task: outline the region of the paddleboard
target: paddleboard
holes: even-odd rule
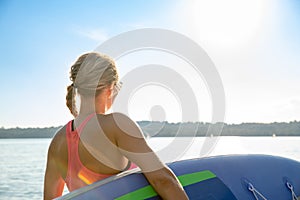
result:
[[[281,157],[266,155],[226,155],[177,161],[169,164],[168,165],[176,175],[183,186],[190,199],[201,200],[234,200],[257,199],[296,200],[300,195],[300,162],[293,160]],[[153,189],[144,176],[137,168],[108,178],[77,190],[67,194],[59,198],[61,200],[72,199],[76,200],[85,199],[118,200],[153,199],[161,199]]]

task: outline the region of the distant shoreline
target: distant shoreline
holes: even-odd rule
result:
[[[140,121],[136,123],[138,123],[146,137],[192,137],[223,136],[289,136],[300,136],[300,121],[287,122],[261,123],[249,123],[233,124],[217,123],[215,124],[199,122],[170,123],[168,122],[146,121]],[[62,126],[57,127],[39,128],[11,128],[7,129],[3,128],[0,128],[0,139],[9,138],[52,138],[54,135]],[[217,131],[223,126],[221,134]],[[209,134],[207,136],[208,130],[210,130]]]

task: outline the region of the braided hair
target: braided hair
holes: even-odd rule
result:
[[[94,52],[92,52],[81,55],[71,67],[70,76],[70,80],[73,82],[67,87],[66,104],[74,118],[78,116],[78,112],[76,108],[76,104],[75,100],[77,92],[81,95],[88,96],[94,95],[96,96],[107,86],[117,83],[119,78],[117,70],[115,63],[112,59],[105,55]]]

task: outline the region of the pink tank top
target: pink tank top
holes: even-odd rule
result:
[[[91,118],[93,118],[96,114],[97,113],[92,113],[94,114],[89,115],[77,129],[73,131],[72,128],[73,121],[71,121],[67,124],[66,131],[66,136],[68,148],[68,166],[67,173],[65,181],[68,189],[70,192],[77,189],[106,178],[111,176],[115,174],[99,174],[90,170],[84,166],[80,160],[78,151],[78,147],[80,138],[80,135],[82,130]],[[133,163],[128,162],[128,165],[125,170],[127,170],[132,169],[138,167]]]

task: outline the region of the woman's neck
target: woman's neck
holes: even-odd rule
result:
[[[80,110],[79,115],[83,115],[82,116],[90,114],[94,112],[96,112],[98,114],[105,114],[108,109],[107,110],[106,102],[104,101],[99,101],[99,99],[98,98],[90,97],[85,97],[81,96]]]

